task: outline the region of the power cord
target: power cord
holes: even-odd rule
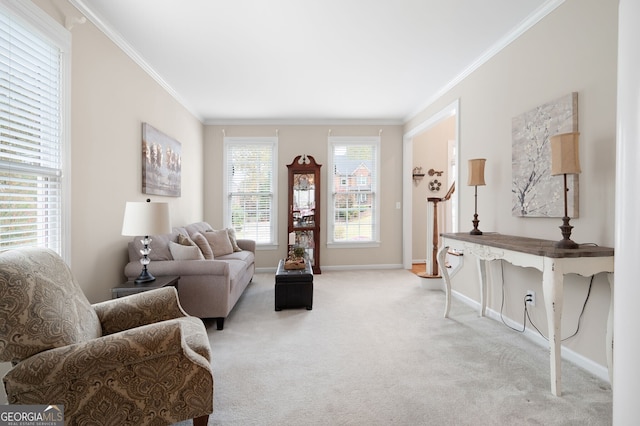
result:
[[[586,308],[587,303],[589,299],[592,288],[595,275],[592,275],[590,279],[588,290],[578,321],[575,332],[569,336],[565,338],[561,339],[561,341],[565,341],[574,337],[578,334],[583,316]],[[525,302],[525,310],[526,316],[531,324],[538,332],[544,339],[548,341],[548,337],[545,336],[536,326],[531,319]]]
[[[549,340],[538,328],[532,320],[531,320],[528,309],[527,301],[532,301],[527,298],[531,297],[526,294],[523,298],[524,311],[523,314],[523,327],[521,330],[506,323],[503,316],[503,312],[505,300],[505,293],[504,266],[501,261],[502,289],[502,293],[500,315],[501,320],[505,326],[517,332],[522,333],[526,330],[526,323],[528,318],[530,325],[546,340]],[[561,339],[561,341],[565,341],[576,336],[579,332],[581,323],[592,288],[595,275],[591,275],[590,281],[587,294],[580,313],[577,326],[575,332],[571,335],[565,338]]]

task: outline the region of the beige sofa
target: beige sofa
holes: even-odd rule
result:
[[[198,222],[179,228],[174,228],[171,234],[152,236],[149,271],[154,276],[180,275],[178,290],[181,307],[189,314],[201,318],[215,318],[217,322],[217,330],[223,330],[224,321],[252,279],[255,268],[255,240],[235,239],[233,233],[228,241],[234,249],[230,254],[223,230],[215,231],[207,222]],[[128,279],[134,279],[141,273],[140,254],[141,244],[139,236],[128,244],[129,262],[123,271]],[[200,252],[201,256],[197,261],[185,254],[187,252],[196,254]],[[188,246],[190,240],[198,249]]]

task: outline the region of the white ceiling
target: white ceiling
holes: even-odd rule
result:
[[[403,122],[431,102],[437,96],[559,5],[563,0],[202,0],[70,0],[73,4],[150,73],[188,109],[205,123],[310,121]]]

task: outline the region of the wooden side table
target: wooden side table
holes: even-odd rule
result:
[[[112,299],[126,296],[168,286],[178,287],[178,282],[181,276],[159,276],[152,282],[136,284],[132,279],[113,288],[112,289]]]

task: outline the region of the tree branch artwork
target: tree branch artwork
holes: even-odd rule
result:
[[[512,119],[512,215],[523,217],[562,217],[564,208],[563,199],[563,181],[551,175],[551,153],[549,137],[556,134],[577,131],[577,93],[574,92],[561,98],[537,107]],[[578,184],[577,175],[572,175],[570,181],[571,200],[569,206],[571,217],[578,217]]]

